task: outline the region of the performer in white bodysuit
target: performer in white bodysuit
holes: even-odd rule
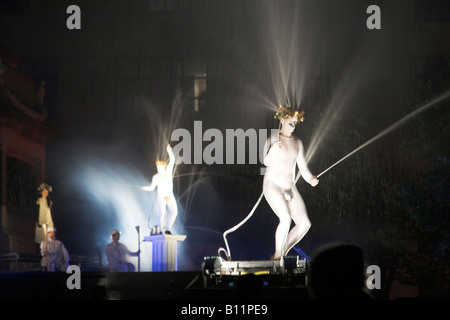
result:
[[[175,158],[171,146],[167,145],[167,150],[170,159],[168,164],[162,161],[156,161],[157,170],[158,172],[153,176],[151,184],[148,186],[142,186],[141,189],[147,191],[153,191],[157,186],[157,197],[160,211],[159,222],[159,229],[161,233],[171,234],[171,229],[174,223],[178,213],[177,203],[173,193],[173,171],[175,163]],[[166,211],[166,207],[168,207],[170,213],[167,222],[166,228],[164,228],[164,222]]]
[[[301,140],[294,136],[292,134],[298,121],[303,121],[303,114],[293,110],[288,105],[284,107],[279,106],[277,116],[281,122],[281,129],[278,136],[271,136],[266,142],[264,153],[265,154],[264,163],[266,169],[263,184],[263,192],[266,199],[272,209],[279,219],[279,223],[275,233],[275,252],[272,258],[276,260],[284,256],[302,239],[309,229],[311,225],[304,202],[295,185],[295,172],[297,164],[304,180],[314,187],[318,184],[319,180],[309,171],[304,155],[304,148]],[[291,229],[290,228],[292,219],[296,225]]]
[[[54,226],[51,209],[52,205],[52,201],[48,200],[49,192],[52,192],[52,187],[46,183],[42,183],[37,189],[42,196],[37,200],[36,204],[39,205],[39,211],[38,222],[36,222],[35,233],[35,242],[40,245],[45,239],[46,235],[46,229]]]

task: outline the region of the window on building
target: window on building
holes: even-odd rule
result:
[[[176,78],[177,90],[181,90],[184,97],[190,105],[190,109],[195,112],[199,112],[206,107],[207,95],[207,80],[206,63],[202,60],[182,60],[176,63]]]

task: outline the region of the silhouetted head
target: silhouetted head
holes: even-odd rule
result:
[[[324,246],[318,250],[312,260],[311,265],[310,278],[311,284],[310,291],[312,296],[317,299],[357,299],[367,297],[363,290],[365,277],[365,264],[361,248],[355,245],[335,243]]]

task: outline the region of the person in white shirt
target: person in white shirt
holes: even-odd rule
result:
[[[167,150],[170,160],[168,164],[162,161],[156,161],[157,171],[158,171],[152,178],[152,183],[148,186],[142,186],[141,189],[145,191],[153,191],[157,186],[157,197],[160,211],[159,220],[159,227],[160,233],[171,234],[171,229],[178,214],[178,207],[173,192],[173,171],[175,163],[175,158],[171,146],[167,145]],[[166,227],[164,229],[164,223],[166,212],[166,207],[168,207],[169,211]]]
[[[280,220],[275,233],[275,251],[271,259],[277,260],[284,256],[302,239],[309,229],[311,225],[304,202],[296,187],[295,174],[296,164],[298,166],[303,179],[313,187],[317,185],[319,181],[309,170],[304,155],[304,148],[300,139],[292,135],[298,121],[303,121],[303,113],[294,110],[288,105],[285,107],[278,106],[278,112],[275,116],[281,121],[281,129],[278,136],[271,136],[266,142],[264,150],[264,164],[266,167],[263,183],[263,192],[266,199],[271,208]],[[294,221],[295,225],[291,230],[291,221]]]
[[[42,257],[41,262],[41,266],[47,270],[45,271],[52,272],[57,271],[66,272],[69,265],[70,258],[68,251],[64,245],[62,241],[55,239],[55,231],[56,231],[54,227],[49,227],[47,230],[48,237],[47,241],[42,241],[40,247]]]
[[[129,251],[127,247],[123,244],[119,242],[120,238],[120,232],[115,228],[111,233],[111,238],[112,242],[107,245],[105,250],[107,259],[109,264],[108,266],[111,272],[135,272],[135,266],[131,262],[127,261],[127,256],[137,256],[141,253],[139,251],[135,252]]]

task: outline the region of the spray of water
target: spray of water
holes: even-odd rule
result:
[[[429,108],[441,102],[446,99],[450,96],[450,92],[447,92],[414,111],[405,116],[398,121],[393,124],[379,133],[375,136],[364,143],[352,151],[316,176],[319,177],[349,157],[372,143],[396,129],[405,123],[412,118],[423,112]]]
[[[263,2],[262,13],[264,24],[260,26],[262,42],[262,50],[266,55],[266,61],[264,70],[268,71],[269,89],[268,93],[272,92],[270,99],[277,104],[289,103],[290,105],[299,106],[302,100],[307,79],[310,75],[315,66],[312,62],[312,56],[315,50],[313,30],[307,27],[311,19],[308,15],[308,5],[301,1],[286,1],[281,4],[274,1]]]
[[[150,233],[149,223],[156,223],[156,215],[149,211],[154,196],[144,193],[137,187],[144,184],[145,177],[136,167],[123,165],[126,161],[119,161],[117,153],[124,152],[124,149],[114,150],[104,147],[99,147],[95,153],[92,149],[89,153],[78,154],[77,159],[72,159],[70,179],[75,188],[83,193],[83,201],[88,203],[92,216],[92,221],[103,221],[100,227],[90,236],[96,245],[101,248],[111,241],[109,234],[114,229],[119,229],[121,233],[121,241],[132,251],[137,251],[140,243],[144,236]],[[143,243],[141,250],[140,270],[145,271],[151,270],[151,261],[146,257],[151,257],[150,246]],[[138,267],[136,257],[129,260]],[[135,227],[140,226],[140,231],[139,239]]]
[[[135,109],[135,113],[140,119],[146,121],[144,125],[145,127],[141,129],[141,135],[137,138],[147,141],[148,145],[147,151],[149,158],[154,157],[153,161],[151,161],[152,167],[156,160],[163,160],[168,158],[166,147],[170,140],[171,135],[174,130],[178,128],[185,104],[183,99],[182,92],[178,91],[173,100],[170,108],[162,108],[158,105],[153,103],[146,98],[140,97],[133,102],[131,107]],[[128,119],[132,127],[137,118]],[[176,171],[176,166],[174,171]]]
[[[156,171],[155,160],[159,159],[163,160],[167,154],[166,147],[170,140],[171,132],[178,126],[183,104],[181,94],[177,94],[173,102],[171,111],[168,117],[161,113],[156,106],[146,99],[138,98],[129,104],[133,111],[129,113],[128,118],[124,117],[122,125],[116,129],[115,135],[121,138],[113,143],[96,145],[90,144],[71,145],[69,152],[63,146],[60,150],[65,150],[59,159],[64,165],[62,175],[66,176],[71,189],[79,195],[85,209],[90,211],[82,215],[90,215],[77,223],[74,219],[73,224],[89,225],[92,231],[89,235],[92,245],[99,249],[105,260],[104,248],[111,240],[109,236],[112,229],[119,229],[121,233],[121,241],[132,251],[137,251],[140,243],[141,254],[140,265],[140,271],[151,271],[151,243],[143,241],[144,237],[149,235],[152,227],[158,223],[159,209],[156,203],[156,192],[145,192],[141,190],[141,186],[150,184],[152,174]],[[173,232],[180,234],[184,233],[183,218],[185,211],[183,205],[178,201],[179,218],[175,222]],[[194,183],[197,179],[192,177],[192,186],[180,193],[184,192],[183,199],[189,204],[195,194],[194,190],[200,183]],[[130,262],[134,263],[137,269],[138,259],[131,257]],[[143,145],[143,150],[136,148],[142,145],[142,141],[149,142]],[[140,141],[138,145],[129,142],[135,140]],[[137,225],[140,229],[139,239],[136,229]],[[149,159],[148,163],[142,156],[143,154]],[[140,119],[136,123],[136,113]],[[70,207],[78,205],[71,202]]]
[[[323,140],[329,133],[338,118],[337,115],[342,116],[344,115],[346,107],[351,104],[357,93],[361,89],[363,85],[367,85],[368,79],[370,80],[371,64],[367,62],[367,58],[362,58],[369,56],[361,52],[360,54],[356,54],[346,67],[342,74],[340,79],[337,83],[336,87],[332,90],[331,95],[325,107],[325,111],[313,134],[305,155],[306,162],[309,162],[312,158]]]
[[[275,1],[260,1],[258,8],[254,8],[256,16],[260,19],[257,23],[260,49],[265,58],[259,69],[265,72],[258,78],[266,80],[261,85],[264,90],[260,88],[256,95],[259,107],[263,106],[274,114],[277,110],[277,105],[287,103],[298,108],[303,98],[306,82],[315,66],[312,59],[315,53],[314,37],[312,33],[320,31],[307,27],[311,22],[310,11],[307,3],[300,1],[285,1],[281,4]],[[240,223],[222,233],[226,248],[219,248],[219,252],[224,252],[227,259],[231,261],[231,250],[228,244],[227,235],[237,230],[251,218],[263,198],[262,192],[257,201],[248,215]]]

